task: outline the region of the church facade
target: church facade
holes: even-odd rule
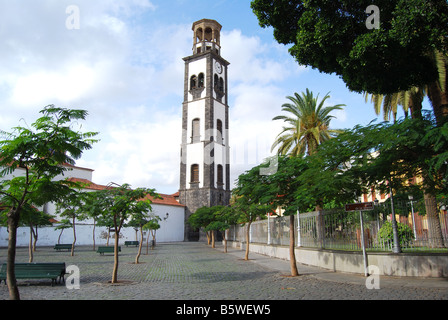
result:
[[[230,200],[230,177],[229,136],[228,75],[228,63],[221,55],[220,31],[222,27],[216,20],[203,19],[193,23],[193,44],[192,55],[183,58],[185,63],[184,84],[184,100],[182,106],[182,134],[180,172],[179,202],[185,206],[185,215],[186,219],[199,208],[205,206],[228,205]],[[198,235],[186,222],[185,227],[185,241],[197,240]]]

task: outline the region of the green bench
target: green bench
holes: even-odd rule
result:
[[[72,244],[55,244],[54,249],[59,251],[62,250],[66,250],[70,251],[72,248]]]
[[[97,253],[100,253],[100,255],[104,255],[104,253],[114,253],[114,246],[99,246],[97,250]],[[119,245],[118,250],[120,252],[121,252],[121,248]]]
[[[137,246],[139,245],[139,241],[125,241],[125,245],[127,246],[132,245]]]
[[[15,263],[15,275],[16,279],[51,279],[52,281],[51,285],[53,286],[57,281],[61,282],[61,280],[65,282],[64,277],[66,273],[66,268],[65,263]],[[7,264],[5,263],[1,265],[0,274],[0,284],[3,279],[6,285],[6,277]]]

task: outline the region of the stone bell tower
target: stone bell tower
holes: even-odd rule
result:
[[[229,205],[230,194],[229,134],[228,79],[228,63],[221,55],[220,32],[222,27],[216,20],[203,19],[193,23],[193,54],[183,59],[185,63],[184,86],[184,99],[182,107],[182,136],[180,170],[179,203],[186,205],[186,219],[199,208],[204,206]],[[199,234],[191,230],[186,222],[185,227],[185,241],[198,240]]]

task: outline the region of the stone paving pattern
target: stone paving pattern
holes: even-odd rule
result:
[[[292,278],[288,276],[290,262],[250,253],[248,262],[243,260],[244,252],[230,247],[228,253],[224,253],[221,244],[214,249],[202,242],[194,243],[182,243],[160,244],[147,255],[143,247],[139,265],[134,263],[137,247],[123,247],[119,257],[118,279],[122,282],[113,286],[108,282],[111,278],[113,266],[113,254],[100,255],[87,246],[76,247],[75,256],[71,257],[70,252],[62,251],[58,252],[49,247],[38,247],[38,251],[34,253],[34,262],[64,262],[68,265],[77,265],[80,271],[80,289],[68,289],[63,283],[52,287],[49,280],[18,280],[21,299],[54,300],[202,300],[260,300],[317,299],[368,300],[373,299],[448,300],[448,279],[419,279],[380,277],[380,289],[366,289],[364,276],[358,275],[343,274],[306,266],[298,265],[301,276]],[[16,262],[28,262],[28,248],[18,248]],[[7,287],[3,282],[0,286],[0,300],[10,299]],[[0,248],[0,264],[6,261],[7,248]]]

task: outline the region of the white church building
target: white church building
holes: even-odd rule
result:
[[[161,227],[156,231],[156,242],[169,242],[184,241],[185,217],[185,206],[181,204],[177,201],[177,194],[172,195],[160,194],[163,199],[153,199],[152,208],[152,214],[159,216],[162,219],[159,223]],[[49,214],[54,216],[53,222],[53,226],[38,228],[38,237],[37,246],[53,246],[60,241],[60,243],[72,243],[74,238],[73,229],[69,228],[64,230],[61,236],[61,230],[54,230],[61,220],[61,218],[55,214],[56,210],[55,204],[49,203],[39,209]],[[68,170],[61,176],[55,179],[68,179],[86,184],[84,192],[90,192],[106,188],[106,186],[96,184],[92,182],[93,170],[91,169],[73,166],[69,166]],[[84,221],[75,221],[76,235],[76,245],[93,245],[94,220],[86,220]],[[120,245],[124,245],[124,241],[141,241],[140,236],[140,232],[136,232],[134,228],[124,227],[120,234]],[[19,227],[17,231],[17,246],[28,246],[30,239],[30,227]],[[106,244],[108,231],[106,227],[95,226],[95,245],[102,245]],[[8,234],[6,226],[0,226],[0,247],[8,247]],[[22,169],[18,169],[9,176],[5,176],[5,180],[23,174]],[[148,233],[144,231],[144,242],[149,235],[151,241],[152,237]],[[111,239],[109,243],[113,243]]]

